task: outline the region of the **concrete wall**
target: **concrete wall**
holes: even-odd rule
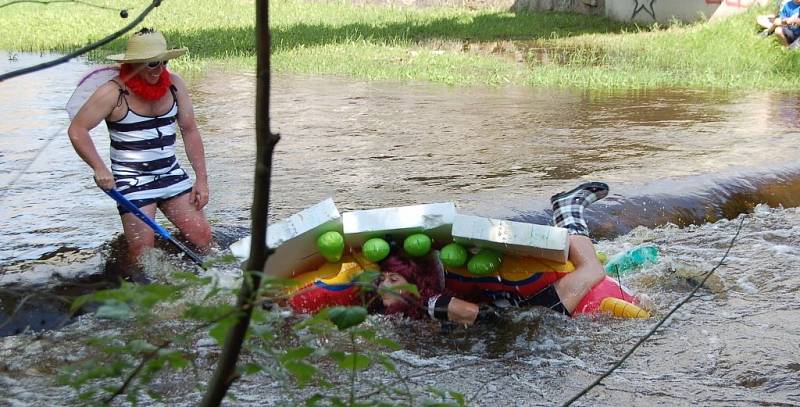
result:
[[[763,3],[770,0],[605,0],[605,12],[607,17],[620,21],[630,21],[645,24],[656,22],[666,24],[674,20],[685,22],[690,22],[705,19],[711,19],[716,13],[728,15],[742,11],[759,2]]]
[[[604,7],[608,0],[516,0],[511,9],[515,11],[566,11],[584,14],[599,15],[604,15],[606,11]]]
[[[646,25],[656,22],[667,24],[674,20],[689,22],[705,19],[714,19],[737,13],[745,10],[754,4],[773,3],[777,0],[348,0],[356,5],[371,4],[399,7],[459,7],[475,9],[488,9],[522,11],[564,11],[595,15],[604,15],[615,20],[626,22],[635,22]]]
[[[620,21],[630,21],[645,24],[649,24],[654,22],[667,23],[675,19],[681,21],[694,21],[706,17],[710,17],[719,5],[718,3],[708,4],[708,0],[607,0],[605,11],[609,18]]]

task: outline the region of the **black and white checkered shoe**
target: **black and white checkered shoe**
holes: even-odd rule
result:
[[[580,185],[572,190],[558,193],[550,198],[553,210],[553,220],[556,226],[569,229],[570,234],[577,235],[588,236],[588,226],[583,217],[584,208],[594,202],[607,196],[609,189],[607,184],[600,182],[588,182]]]

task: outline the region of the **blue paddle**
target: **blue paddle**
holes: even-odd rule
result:
[[[191,260],[201,267],[203,268],[203,260],[196,254],[179,241],[174,238],[168,231],[159,225],[145,214],[142,211],[115,189],[103,191],[111,197],[122,206],[144,222],[160,236],[169,241],[188,256]]]

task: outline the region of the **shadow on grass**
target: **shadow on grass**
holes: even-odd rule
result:
[[[285,27],[272,28],[272,52],[284,52],[297,48],[339,44],[357,41],[366,41],[372,44],[405,46],[432,41],[460,41],[539,40],[575,36],[584,34],[621,32],[634,26],[611,21],[603,18],[564,13],[512,14],[504,12],[479,14],[469,19],[458,17],[442,18],[424,22],[416,21],[383,24],[357,23],[335,26],[320,24],[297,24]],[[196,31],[165,31],[166,35],[171,46],[188,47],[193,56],[201,58],[220,58],[230,56],[249,56],[255,53],[253,26],[205,29]],[[115,42],[114,48],[122,49],[122,42]]]

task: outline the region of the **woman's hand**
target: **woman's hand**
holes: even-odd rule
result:
[[[113,176],[111,172],[107,168],[103,167],[95,171],[94,176],[94,180],[98,187],[105,191],[112,190],[115,186],[115,181]]]
[[[198,211],[204,208],[208,202],[209,198],[209,191],[207,183],[201,181],[197,181],[194,185],[190,194],[190,203],[194,205]]]

